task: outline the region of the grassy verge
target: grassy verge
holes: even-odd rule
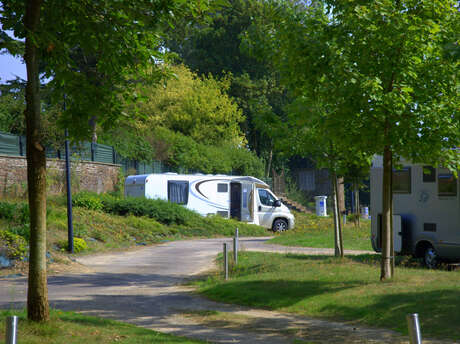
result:
[[[460,272],[437,271],[399,266],[396,270],[396,279],[389,283],[379,283],[379,255],[362,255],[341,260],[333,257],[272,254],[241,252],[238,267],[232,271],[231,278],[226,283],[218,273],[204,281],[198,282],[198,291],[208,297],[215,300],[261,308],[266,308],[333,320],[350,321],[376,327],[388,328],[407,334],[405,315],[411,313],[419,313],[423,336],[456,339],[460,339],[458,328],[460,321]]]
[[[334,248],[334,226],[332,217],[319,217],[313,214],[295,213],[296,223],[295,228],[275,237],[269,243],[291,246],[297,246],[323,248]],[[370,239],[370,220],[361,220],[361,225],[359,228],[354,226],[353,223],[348,223],[344,226],[343,231],[344,248],[358,250],[372,250]]]
[[[192,344],[205,343],[203,342],[165,334],[127,324],[105,319],[81,315],[70,312],[53,311],[51,314],[51,320],[47,323],[35,323],[27,321],[24,312],[20,313],[14,312],[14,314],[20,316],[18,324],[18,343],[39,344],[103,344],[113,343],[130,344],[148,343],[183,344],[188,343]],[[13,314],[9,312],[0,312],[0,323],[4,325],[6,317]],[[5,342],[5,326],[0,326],[0,342]]]

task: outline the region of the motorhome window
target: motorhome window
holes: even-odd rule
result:
[[[168,181],[168,200],[173,203],[181,204],[185,205],[188,203],[188,199],[189,183],[186,181]]]
[[[423,182],[426,183],[436,182],[436,170],[434,167],[430,166],[423,166]]]
[[[406,194],[411,193],[411,169],[410,167],[406,167],[399,170],[393,170],[393,178],[392,182],[393,186],[393,193],[395,193]]]
[[[220,183],[218,183],[217,186],[217,192],[221,192],[224,193],[228,192],[228,184]]]
[[[259,198],[261,203],[262,204],[266,206],[273,206],[275,201],[275,199],[267,190],[263,189],[258,189]]]
[[[450,171],[446,169],[443,169],[439,171],[438,178],[438,196],[457,196],[457,178],[455,178],[454,174],[450,172]]]

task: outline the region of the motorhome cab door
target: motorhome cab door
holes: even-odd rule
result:
[[[277,198],[271,193],[269,189],[261,188],[257,188],[258,206],[257,210],[257,214],[259,218],[259,224],[267,228],[271,228],[272,224],[273,216],[273,212],[277,209],[273,206]]]

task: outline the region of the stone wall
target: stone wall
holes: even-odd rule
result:
[[[109,164],[105,163],[80,161],[71,161],[71,183],[73,192],[77,192],[83,190],[93,191],[99,193],[111,191],[115,190],[119,177],[120,165]],[[27,188],[27,163],[25,157],[17,157],[0,155],[0,197],[11,196],[26,196]],[[65,192],[65,161],[56,159],[47,159],[47,176],[48,192],[51,194],[57,194]]]

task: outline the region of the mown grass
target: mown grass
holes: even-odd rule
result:
[[[210,276],[207,280],[196,282],[200,293],[212,299],[225,302],[294,313],[309,316],[341,321],[350,321],[376,327],[389,328],[407,335],[406,314],[418,312],[421,323],[422,335],[426,337],[460,339],[458,328],[460,321],[460,272],[436,271],[419,268],[397,267],[394,282],[379,282],[379,255],[364,255],[342,259],[326,256],[315,256],[271,254],[248,252],[241,252],[237,268],[233,268],[230,281],[223,281],[220,273]]]
[[[5,317],[12,315],[17,315],[20,317],[18,323],[18,343],[37,344],[107,344],[111,343],[132,344],[148,343],[183,344],[196,344],[205,342],[164,334],[132,325],[105,319],[81,315],[72,312],[52,311],[50,321],[46,323],[36,323],[27,321],[25,312],[18,312],[4,311],[0,313],[0,323],[5,325]],[[0,326],[0,342],[5,342],[5,326]]]
[[[294,212],[296,223],[295,228],[273,238],[269,243],[291,246],[296,246],[322,248],[334,248],[334,226],[332,217],[319,217],[313,214]],[[361,223],[360,227],[355,227],[353,223],[347,223],[343,229],[343,234],[344,248],[352,250],[372,250],[370,238],[370,220],[361,219]]]

